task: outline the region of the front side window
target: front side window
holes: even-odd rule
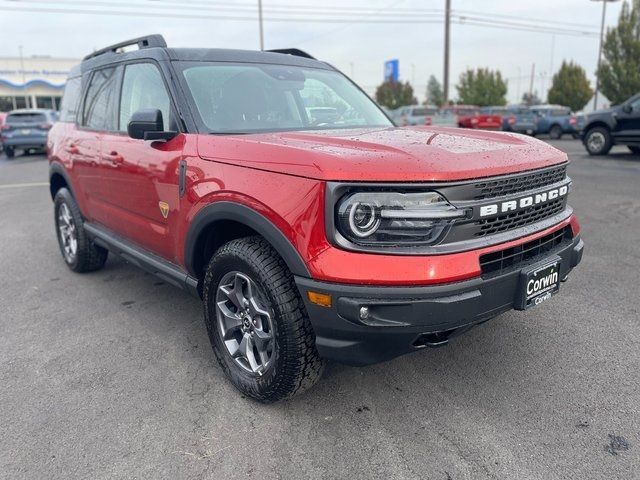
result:
[[[94,72],[85,98],[83,116],[83,125],[91,129],[110,131],[115,131],[115,106],[117,83],[117,67],[99,69]]]
[[[634,113],[636,113],[640,112],[640,98],[637,98],[630,103],[631,108]]]
[[[120,103],[119,124],[119,131],[126,131],[127,127],[132,115],[137,111],[141,109],[158,109],[162,112],[164,125],[164,130],[169,130],[170,112],[170,98],[168,94],[160,72],[154,64],[148,63],[126,65],[125,69]]]
[[[183,63],[182,73],[204,126],[210,133],[249,133],[267,131],[327,129],[342,128],[392,126],[389,120],[369,98],[340,73],[328,70],[285,65],[218,63]]]

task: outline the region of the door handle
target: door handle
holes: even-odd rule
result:
[[[103,154],[102,156],[103,160],[109,161],[114,165],[122,163],[125,159],[115,151],[112,151],[108,154]]]
[[[79,150],[75,144],[71,143],[72,144],[68,144],[65,148],[65,151],[70,154],[79,154]]]

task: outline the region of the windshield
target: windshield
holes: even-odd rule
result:
[[[15,113],[7,116],[6,121],[7,124],[37,123],[45,123],[47,120],[45,114],[35,113]]]
[[[382,111],[363,93],[345,77],[338,72],[319,69],[280,65],[224,63],[185,64],[182,72],[203,123],[211,133],[252,133],[266,131],[300,130],[393,126]]]

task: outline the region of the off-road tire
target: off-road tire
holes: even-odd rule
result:
[[[15,151],[13,147],[4,147],[4,152],[7,158],[13,158],[15,155]]]
[[[563,135],[563,131],[561,126],[556,124],[552,126],[549,132],[549,135],[550,139],[557,140],[561,139]]]
[[[203,296],[205,321],[215,356],[225,374],[238,390],[244,394],[265,403],[289,398],[313,386],[322,374],[324,361],[319,357],[315,344],[315,336],[304,305],[294,282],[293,276],[282,259],[268,242],[260,236],[236,239],[222,246],[213,256],[207,267],[203,285]],[[222,278],[230,272],[239,272],[248,277],[262,290],[268,304],[264,306],[272,316],[275,341],[274,360],[261,375],[250,373],[237,364],[223,342],[217,320],[216,294]]]
[[[613,142],[610,131],[604,127],[593,127],[587,131],[584,137],[584,142],[587,152],[591,155],[607,155],[613,146]],[[594,135],[601,135],[602,141],[598,143],[597,148],[595,143],[591,141]]]
[[[108,250],[94,244],[92,240],[84,228],[84,220],[81,214],[78,206],[70,191],[65,188],[61,188],[56,194],[54,200],[54,221],[56,230],[56,234],[63,259],[69,268],[74,272],[81,273],[95,271],[101,269],[104,265],[108,256]],[[70,260],[65,254],[60,231],[58,215],[62,205],[66,205],[70,212],[75,226],[77,241],[77,252]]]

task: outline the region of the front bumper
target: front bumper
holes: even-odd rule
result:
[[[464,281],[433,286],[409,287],[361,286],[321,282],[301,277],[295,279],[304,302],[316,335],[316,345],[321,356],[342,363],[353,365],[366,365],[388,360],[403,354],[429,346],[443,346],[453,337],[476,325],[514,308],[518,293],[521,269],[516,269],[507,273],[489,278],[478,277]],[[581,261],[584,243],[577,235],[572,241],[548,253],[549,257],[557,255],[561,258],[560,278],[565,279],[573,268]],[[308,291],[330,294],[332,298],[332,307],[324,307],[311,303],[308,298]],[[361,307],[368,307],[368,316],[364,321],[360,316]],[[544,261],[544,257],[535,261]]]

